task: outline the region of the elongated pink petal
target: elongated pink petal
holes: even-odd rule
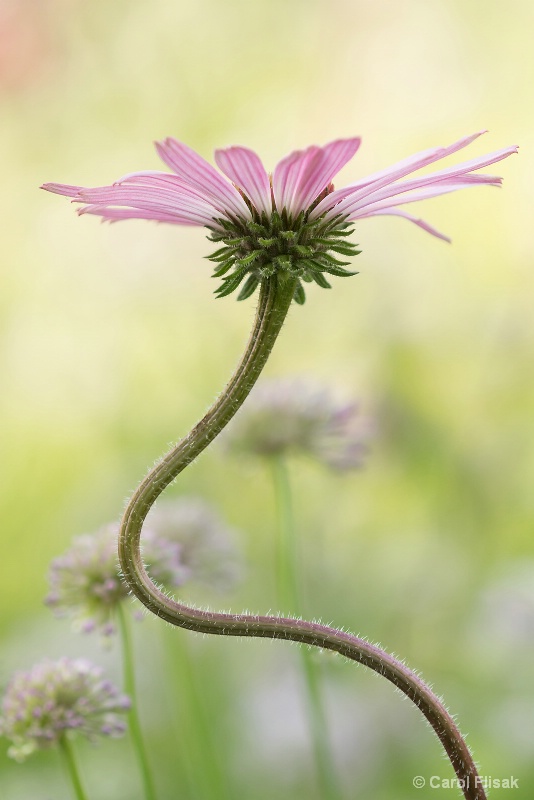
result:
[[[295,200],[298,210],[307,209],[329,185],[335,176],[356,153],[361,143],[361,138],[356,137],[334,141],[319,149],[321,154],[316,163],[308,161],[300,177],[299,186],[295,196]]]
[[[78,210],[81,214],[88,213],[87,208],[96,206],[110,210],[119,210],[123,212],[121,218],[126,220],[129,211],[147,211],[173,218],[178,223],[186,219],[188,223],[202,226],[213,225],[213,219],[203,210],[192,205],[171,203],[149,198],[144,200],[136,199],[115,200],[107,203],[103,198],[94,197],[83,199],[88,205]],[[133,213],[131,218],[137,218],[137,213]]]
[[[396,199],[392,202],[390,194],[384,199],[375,201],[373,196],[368,197],[365,203],[361,203],[361,209],[354,209],[347,218],[352,221],[366,214],[370,210],[396,206],[428,199],[469,187],[481,185],[501,186],[502,178],[497,178],[493,176],[475,175],[454,179],[445,179],[430,185],[410,191],[395,192]]]
[[[215,151],[215,160],[218,166],[225,175],[244,192],[259,212],[264,212],[269,216],[272,211],[271,189],[269,177],[258,155],[250,149],[242,147],[231,147]]]
[[[210,202],[223,214],[233,213],[239,217],[247,219],[251,218],[250,210],[236,188],[220,175],[215,168],[193,150],[185,145],[172,138],[168,138],[162,143],[156,143],[156,147],[161,158],[169,166],[187,183],[203,192],[206,200]]]
[[[205,192],[192,185],[187,183],[177,175],[158,171],[142,171],[140,172],[130,173],[118,179],[112,186],[117,186],[126,184],[129,185],[151,186],[155,187],[160,186],[167,189],[172,188],[179,195],[183,196],[194,197],[208,205],[212,208],[215,216],[219,215],[219,208],[216,207],[211,200],[207,200]]]
[[[181,216],[178,214],[169,214],[159,211],[151,210],[110,208],[106,206],[90,205],[77,209],[80,215],[87,214],[100,216],[104,222],[108,222],[112,223],[129,219],[137,219],[152,220],[158,222],[191,226],[203,226],[204,222],[194,221],[190,218]]]
[[[450,238],[436,229],[424,220],[417,218],[402,210],[395,208],[387,208],[361,215],[359,219],[368,218],[374,216],[381,216],[385,215],[398,216],[408,220],[432,235],[449,243],[452,242]]]
[[[516,147],[510,147],[464,163],[406,181],[392,184],[372,191],[368,191],[365,197],[348,197],[335,208],[341,213],[351,213],[360,207],[364,207],[371,203],[415,189],[434,184],[438,185],[446,180],[457,179],[461,184],[463,180],[465,185],[469,185],[474,179],[478,178],[480,183],[496,183],[492,175],[490,181],[484,181],[485,176],[471,175],[470,170],[484,167],[501,160],[518,151]],[[373,188],[369,186],[368,190]]]
[[[121,184],[117,185],[91,188],[82,188],[74,200],[83,202],[94,203],[105,202],[114,205],[130,204],[138,201],[143,202],[149,201],[165,203],[173,207],[195,208],[206,213],[207,217],[211,220],[216,212],[213,206],[195,196],[176,191],[173,187],[166,187],[159,185],[139,185]]]
[[[276,206],[280,213],[285,207],[290,213],[297,214],[302,208],[297,207],[296,198],[302,179],[318,165],[322,157],[320,147],[312,146],[305,150],[293,152],[283,159],[276,165],[273,175],[273,193]]]
[[[335,213],[351,213],[346,210],[351,202],[357,202],[376,190],[394,182],[407,175],[446,157],[466,147],[487,131],[481,131],[459,140],[447,147],[442,147],[426,150],[404,159],[385,169],[365,178],[359,183],[341,189],[339,193],[335,191],[318,204],[310,216],[315,218],[326,211],[330,211],[335,207]],[[347,192],[353,187],[354,192]]]
[[[74,186],[55,183],[44,183],[40,188],[50,192],[69,197],[74,197],[78,194],[82,187],[78,186]]]
[[[171,221],[177,224],[204,225],[212,225],[214,218],[218,216],[218,210],[193,188],[186,184],[174,175],[146,172],[141,174],[135,173],[124,177],[115,185],[91,188],[67,186],[56,184],[46,185],[47,190],[70,196],[74,201],[87,204],[78,213],[100,214],[106,219],[114,219],[141,218]]]

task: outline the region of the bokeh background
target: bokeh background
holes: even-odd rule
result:
[[[214,147],[239,143],[255,148],[270,167],[291,149],[359,133],[363,148],[337,181],[355,179],[425,147],[446,144],[478,129],[490,129],[465,158],[517,142],[522,152],[492,170],[505,176],[504,190],[478,189],[429,201],[420,214],[453,237],[451,247],[398,219],[372,219],[358,225],[360,275],[326,291],[310,290],[305,307],[294,309],[266,371],[269,376],[308,375],[359,401],[375,432],[365,470],[339,478],[308,462],[292,462],[298,519],[304,541],[308,613],[378,641],[421,671],[457,715],[485,775],[519,778],[519,790],[495,790],[491,797],[530,798],[534,790],[534,550],[532,542],[534,469],[533,172],[534,5],[528,0],[488,3],[477,0],[255,0],[113,0],[0,0],[0,270],[1,476],[0,683],[43,657],[86,654],[119,677],[117,648],[103,650],[96,638],[78,636],[43,608],[48,564],[73,538],[119,516],[125,499],[154,459],[190,427],[224,384],[240,353],[252,318],[254,301],[214,300],[203,231],[135,222],[105,227],[92,218],[78,219],[66,200],[36,190],[45,180],[99,186],[135,169],[160,168],[151,141],[172,134],[210,158]],[[318,798],[295,667],[295,649],[282,644],[190,636],[189,647],[233,797],[251,800]],[[339,658],[322,657],[330,725],[346,797],[391,800],[458,795],[457,790],[414,789],[413,775],[453,777],[437,742],[418,714],[384,682]],[[244,579],[220,606],[265,611],[275,606],[272,556],[273,502],[267,472],[260,466],[231,459],[214,446],[169,494],[196,494],[216,504],[240,534]],[[176,711],[180,689],[168,655],[181,633],[148,619],[136,630],[143,715],[163,799],[204,797],[184,784],[177,752],[190,733]],[[127,740],[78,748],[90,796],[105,800],[137,800],[141,795]],[[65,800],[71,795],[53,751],[18,766],[7,759],[3,742],[0,755],[0,796],[8,800]]]

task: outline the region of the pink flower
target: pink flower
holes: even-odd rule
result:
[[[290,274],[308,282],[313,281],[328,289],[325,272],[342,277],[354,274],[342,269],[348,262],[340,262],[329,251],[350,257],[360,252],[345,238],[352,232],[351,223],[371,216],[394,215],[407,219],[438,238],[450,240],[426,222],[398,207],[479,184],[500,186],[502,178],[475,172],[518,151],[513,146],[434,172],[406,180],[402,179],[464,148],[481,135],[484,131],[461,139],[450,146],[423,151],[337,191],[330,182],[359,149],[360,138],[336,140],[323,147],[313,146],[292,153],[279,162],[270,177],[257,154],[247,148],[233,147],[215,151],[215,160],[223,175],[190,148],[172,138],[155,144],[160,157],[173,172],[147,171],[128,174],[109,186],[92,188],[49,183],[41,188],[67,196],[84,205],[78,209],[78,214],[94,214],[109,222],[136,218],[207,227],[212,240],[225,245],[209,258],[218,263],[214,275],[224,279],[217,291],[220,297],[228,294],[247,278],[238,299],[243,299],[253,293],[260,281],[273,275]],[[299,279],[294,298],[303,303],[304,293]]]

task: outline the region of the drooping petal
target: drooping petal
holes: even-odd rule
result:
[[[78,209],[78,213],[82,215],[86,214],[100,216],[102,221],[111,223],[131,219],[141,219],[165,223],[176,224],[187,226],[197,226],[204,225],[204,223],[175,214],[152,210],[114,208],[105,206],[91,205],[87,205]]]
[[[380,210],[363,213],[358,217],[359,219],[368,218],[374,216],[381,216],[385,215],[398,216],[406,219],[412,222],[424,230],[432,235],[449,243],[452,242],[450,238],[436,229],[424,220],[417,218],[405,211],[395,208],[385,208]]]
[[[177,176],[146,172],[126,176],[114,185],[91,188],[54,184],[48,184],[42,188],[71,197],[73,201],[86,204],[78,213],[100,214],[104,219],[115,220],[133,218],[155,219],[179,224],[198,225],[213,225],[214,218],[218,216],[218,209],[201,197],[195,189],[182,182]]]
[[[225,175],[245,193],[259,212],[264,212],[269,216],[272,211],[272,205],[270,180],[261,160],[255,152],[247,148],[241,147],[230,147],[215,151],[215,160],[218,166]]]
[[[87,214],[99,216],[105,221],[113,222],[134,219],[154,220],[154,221],[180,225],[201,227],[206,225],[204,219],[191,212],[186,212],[168,211],[163,208],[159,209],[155,206],[148,205],[144,206],[131,207],[127,209],[110,206],[93,204],[84,206],[78,208],[78,214],[83,215]]]
[[[223,214],[232,213],[240,218],[251,219],[251,212],[237,189],[219,174],[214,167],[193,150],[185,145],[170,137],[161,143],[157,141],[156,146],[158,153],[164,162],[179,176],[187,183],[203,193],[205,199],[210,202]]]

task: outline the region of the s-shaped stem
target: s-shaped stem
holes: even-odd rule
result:
[[[208,634],[258,637],[288,640],[335,651],[370,668],[387,679],[412,700],[429,722],[442,744],[455,771],[466,800],[486,800],[486,795],[472,757],[460,732],[448,711],[425,683],[402,663],[379,648],[355,636],[320,624],[294,619],[269,616],[218,613],[191,608],[167,597],[152,581],[145,570],[140,551],[140,535],[146,515],[158,497],[180,472],[198,456],[222,430],[241,406],[261,373],[284,322],[295,292],[295,279],[274,276],[262,281],[254,326],[245,352],[227,387],[202,419],[151,471],[136,490],[124,513],[119,539],[119,556],[123,574],[131,590],[151,612],[176,626]]]

